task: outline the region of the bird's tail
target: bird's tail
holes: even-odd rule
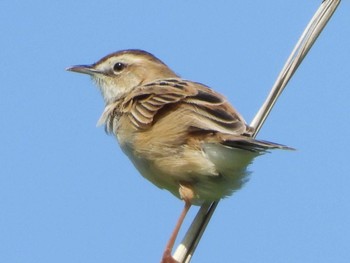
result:
[[[284,145],[267,141],[261,140],[257,140],[253,138],[249,137],[238,137],[236,138],[231,138],[226,140],[222,142],[222,144],[229,147],[236,148],[253,152],[258,152],[262,153],[267,151],[271,149],[293,150],[295,150],[294,148]]]

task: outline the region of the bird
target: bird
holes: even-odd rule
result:
[[[256,139],[252,136],[254,129],[247,124],[241,115],[229,102],[224,96],[203,84],[182,78],[171,69],[162,61],[152,54],[146,51],[138,49],[128,49],[115,52],[105,56],[95,63],[87,65],[78,65],[67,68],[68,71],[90,75],[102,94],[105,104],[104,110],[98,122],[99,126],[104,124],[106,132],[115,136],[122,150],[128,157],[140,173],[144,177],[159,188],[167,190],[185,203],[184,207],[163,253],[161,263],[172,263],[176,262],[171,253],[180,228],[187,213],[192,205],[201,205],[208,202],[213,202],[232,195],[235,191],[239,190],[249,178],[250,172],[247,168],[255,158],[274,149],[293,149],[284,145]]]

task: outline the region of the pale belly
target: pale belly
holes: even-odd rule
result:
[[[232,148],[218,144],[204,143],[201,150],[190,150],[185,148],[183,152],[167,156],[167,155],[162,156],[157,153],[158,157],[153,159],[147,158],[143,155],[137,154],[130,145],[126,144],[120,145],[125,153],[130,159],[141,174],[144,177],[158,187],[169,191],[180,199],[179,189],[180,183],[190,184],[194,191],[195,197],[192,204],[199,205],[206,201],[216,201],[230,195],[241,187],[247,181],[249,173],[247,167],[258,154],[253,152]]]

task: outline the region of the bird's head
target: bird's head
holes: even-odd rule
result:
[[[160,79],[178,77],[175,73],[160,60],[153,55],[145,51],[132,49],[134,50],[123,50],[108,55],[104,57],[97,62],[91,65],[78,65],[67,68],[68,71],[82,73],[90,75],[100,89],[103,97],[106,103],[107,104],[129,93],[134,87]]]

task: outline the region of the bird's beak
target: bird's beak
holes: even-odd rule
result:
[[[91,75],[98,74],[96,73],[101,73],[101,72],[93,68],[93,66],[89,65],[75,65],[77,66],[72,66],[65,69],[68,71],[70,71],[80,73]]]

